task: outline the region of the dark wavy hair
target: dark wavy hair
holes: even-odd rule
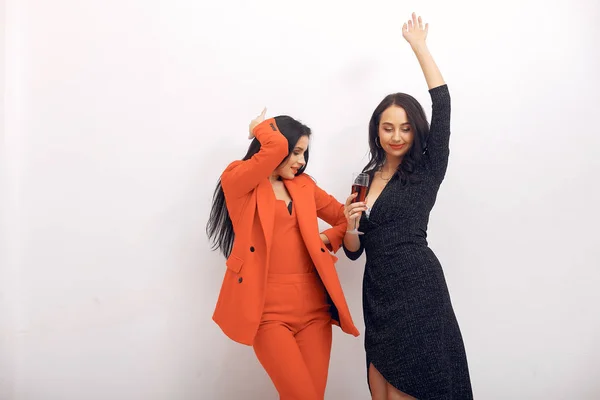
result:
[[[395,106],[402,107],[405,111],[409,122],[414,133],[414,139],[411,147],[403,159],[396,172],[403,185],[414,180],[412,174],[415,170],[422,162],[423,155],[426,151],[426,145],[429,132],[429,124],[422,106],[415,98],[407,94],[401,93],[395,93],[385,97],[376,108],[373,113],[369,123],[369,140],[370,154],[369,161],[362,171],[372,174],[383,166],[386,158],[386,154],[383,148],[378,145],[376,139],[378,138],[380,121],[382,113],[390,107]]]
[[[220,178],[213,194],[212,205],[209,218],[206,227],[206,232],[212,244],[212,250],[220,250],[222,254],[226,257],[230,255],[235,237],[232,224],[226,204],[225,198]],[[304,136],[310,137],[311,133],[311,129],[307,126],[289,116],[275,116],[275,121],[279,130],[288,141],[288,154],[282,161],[282,163],[288,159],[300,138]],[[261,145],[257,138],[253,139],[243,160],[247,160],[260,151]],[[305,164],[297,171],[296,175],[302,174],[305,170],[309,160],[309,150],[307,148],[304,154]]]

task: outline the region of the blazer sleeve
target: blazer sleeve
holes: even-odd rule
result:
[[[337,252],[341,246],[347,227],[347,222],[344,213],[344,206],[333,197],[320,188],[315,183],[315,200],[317,211],[317,216],[332,226],[332,227],[322,232],[326,235],[330,242],[327,246],[330,251]]]
[[[221,183],[224,191],[230,197],[238,198],[248,193],[257,187],[260,182],[271,175],[276,168],[285,158],[288,154],[288,140],[282,135],[277,126],[274,118],[270,118],[262,122],[254,128],[255,137],[260,143],[260,150],[249,159],[242,161],[237,161],[230,164],[221,175]]]

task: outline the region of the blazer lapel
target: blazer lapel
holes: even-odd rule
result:
[[[325,268],[323,263],[319,261],[322,257],[321,253],[323,245],[319,235],[319,228],[313,195],[305,183],[299,183],[294,181],[286,180],[285,184],[294,202],[298,224],[302,237],[320,277],[328,291],[330,291],[330,282],[334,282],[337,278],[335,269]]]
[[[316,213],[314,207],[310,207],[311,201],[310,192],[307,188],[305,183],[298,183],[293,180],[284,180],[284,183],[293,201],[296,213],[299,229],[306,244],[309,244],[315,236],[315,232],[318,232],[318,225]]]
[[[270,254],[270,249],[272,241],[272,237],[274,222],[274,217],[275,195],[271,184],[268,179],[266,179],[260,183],[257,188],[257,204],[258,212],[264,234],[267,247],[267,254]]]

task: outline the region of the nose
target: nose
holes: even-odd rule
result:
[[[401,133],[400,129],[395,129],[394,132],[392,139],[395,142],[399,142],[401,138]]]
[[[298,165],[299,164],[302,166],[306,165],[305,164],[305,159],[303,154],[299,159],[298,161]]]

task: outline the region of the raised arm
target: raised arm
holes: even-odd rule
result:
[[[268,119],[263,121],[265,110],[259,117],[251,122],[250,127],[250,138],[256,137],[260,144],[260,150],[249,159],[242,161],[237,161],[229,165],[223,173],[221,177],[222,186],[224,191],[228,197],[240,197],[254,189],[261,181],[269,177],[281,162],[284,160],[288,153],[288,141],[281,133],[278,128],[274,119]]]
[[[427,151],[433,173],[437,175],[439,179],[443,179],[447,166],[449,154],[450,120],[451,106],[450,95],[445,81],[426,44],[426,40],[428,32],[428,24],[423,24],[422,18],[413,13],[412,19],[403,25],[403,36],[411,46],[420,65],[427,83],[432,101],[432,116],[430,130],[427,145]]]
[[[425,77],[429,90],[445,84],[444,80],[439,69],[436,64],[426,44],[426,40],[428,32],[428,24],[423,24],[421,16],[417,17],[415,13],[412,14],[412,19],[405,23],[402,28],[403,36],[410,45],[418,60]]]

